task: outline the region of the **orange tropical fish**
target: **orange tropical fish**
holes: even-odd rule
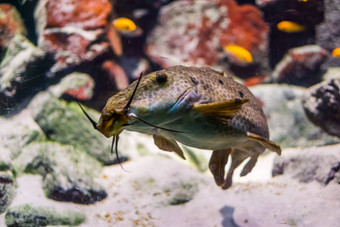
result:
[[[340,58],[340,48],[335,48],[332,52],[332,56],[338,58]]]
[[[246,78],[248,79],[244,80],[244,86],[248,87],[251,86],[262,83],[264,81],[265,77],[266,76],[253,76],[255,77]]]
[[[290,33],[302,32],[303,31],[307,29],[302,25],[299,24],[295,22],[289,21],[282,21],[277,24],[277,29],[283,32]]]
[[[223,48],[225,52],[231,53],[239,59],[241,60],[249,63],[253,61],[253,58],[251,54],[248,50],[243,47],[239,46],[240,45],[228,44],[230,45],[225,45]]]
[[[142,30],[131,20],[127,18],[123,17],[122,17],[115,19],[112,23],[113,27],[120,33],[123,35],[133,37],[138,36],[142,34]]]

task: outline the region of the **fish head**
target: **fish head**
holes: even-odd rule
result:
[[[123,130],[125,126],[128,122],[128,118],[124,111],[120,109],[110,109],[104,108],[97,124],[96,125],[96,129],[108,138],[120,134]]]
[[[171,121],[171,119],[164,119],[164,116],[172,117],[171,115],[167,114],[176,104],[180,98],[184,96],[188,90],[193,86],[193,83],[185,72],[173,67],[164,70],[160,70],[143,76],[139,83],[136,81],[131,84],[125,89],[116,94],[109,99],[102,111],[102,114],[96,126],[97,130],[107,137],[110,137],[119,134],[126,127],[131,127],[131,121],[136,121],[136,117],[137,117],[153,124],[159,124],[165,121]],[[143,124],[140,122],[135,122],[134,127]],[[143,127],[147,127],[144,123]]]

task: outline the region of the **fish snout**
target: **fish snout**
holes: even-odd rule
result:
[[[96,126],[96,129],[106,137],[109,138],[114,135],[112,133],[113,131],[114,120],[113,118],[108,120],[103,120],[103,118],[101,117],[98,122]]]
[[[96,126],[98,131],[104,135],[105,137],[109,138],[113,136],[118,135],[123,129],[124,125],[128,123],[128,119],[126,115],[120,114],[115,114],[108,118],[106,117],[101,116]]]

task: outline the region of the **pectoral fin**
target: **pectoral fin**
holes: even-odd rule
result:
[[[248,138],[255,141],[259,143],[264,147],[270,150],[275,152],[279,155],[281,155],[281,149],[279,145],[265,138],[260,136],[253,133],[248,132],[247,135]]]
[[[155,134],[156,135],[153,135],[155,145],[160,149],[163,150],[177,153],[179,156],[185,160],[185,156],[184,156],[183,152],[175,140],[171,139]]]
[[[233,99],[235,100],[230,100],[219,102],[210,103],[202,104],[197,104],[197,103],[193,106],[193,110],[201,114],[214,119],[224,122],[228,121],[233,118],[236,113],[240,110],[243,104],[249,101],[249,99]]]

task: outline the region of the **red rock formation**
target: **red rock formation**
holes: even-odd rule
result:
[[[146,52],[154,61],[165,67],[172,65],[187,63],[197,65],[205,65],[216,66],[225,70],[231,69],[237,76],[245,77],[254,76],[255,72],[261,74],[265,75],[268,67],[267,50],[267,41],[268,27],[262,19],[260,11],[253,6],[249,5],[244,5],[240,6],[233,0],[216,0],[211,2],[205,1],[177,1],[163,7],[160,12],[159,24],[148,37]],[[236,44],[250,51],[255,60],[249,63],[235,59],[224,52],[223,47],[229,44]]]
[[[220,7],[224,6],[228,8],[228,16],[230,20],[228,25],[222,32],[220,38],[220,43],[222,47],[229,44],[234,44],[239,45],[248,50],[254,56],[254,60],[259,62],[264,59],[257,59],[256,56],[260,55],[267,54],[267,36],[269,29],[266,23],[263,21],[261,13],[258,9],[250,5],[243,5],[239,6],[234,0],[221,0],[219,3]]]
[[[89,0],[85,1],[71,0],[51,0],[46,2],[46,7],[47,17],[46,21],[47,23],[46,28],[60,27],[71,26],[79,27],[83,29],[88,30],[100,28],[105,28],[108,23],[108,16],[112,10],[112,6],[108,0]]]
[[[42,0],[37,7],[35,15],[37,22],[36,22],[39,35],[39,46],[44,50],[54,55],[57,62],[51,70],[51,72],[57,72],[71,66],[77,65],[83,62],[90,61],[109,49],[109,45],[108,41],[104,39],[106,31],[110,21],[110,16],[112,12],[112,7],[109,0],[90,0],[86,1],[66,0]]]
[[[108,74],[110,79],[113,81],[116,86],[118,90],[124,89],[129,85],[129,81],[125,72],[123,68],[112,60],[106,60],[102,65],[102,70]]]

